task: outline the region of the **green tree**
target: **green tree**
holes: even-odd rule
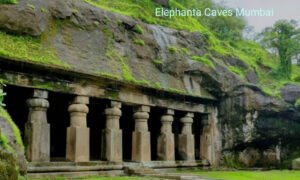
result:
[[[279,56],[280,60],[279,68],[278,69],[278,73],[285,78],[286,78],[290,79],[292,70],[292,67],[291,58],[296,55],[300,53],[300,29],[296,27],[298,26],[297,22],[294,20],[289,21],[285,20],[280,20],[275,23],[273,27],[268,27],[263,30],[260,34],[258,34],[257,38],[262,45],[267,48],[275,49],[277,52]]]

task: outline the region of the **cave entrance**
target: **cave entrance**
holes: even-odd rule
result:
[[[164,114],[165,110],[157,107],[151,107],[150,115],[148,123],[150,133],[151,145],[151,160],[158,160],[157,153],[157,145],[158,147],[157,141],[160,134],[161,124],[161,116]]]
[[[192,126],[192,132],[194,136],[195,142],[195,160],[200,160],[200,136],[202,133],[201,116],[201,114],[197,113],[195,113],[194,116],[193,121],[194,119]]]
[[[102,131],[105,129],[106,117],[104,113],[106,106],[109,103],[106,101],[101,99],[91,98],[90,99],[89,108],[89,112],[87,115],[87,126],[89,127],[90,131],[90,160],[93,161],[97,161],[101,160],[101,151]]]
[[[29,99],[32,95],[33,91],[33,89],[15,86],[8,85],[4,87],[4,93],[5,91],[6,95],[4,98],[4,104],[6,104],[5,110],[6,109],[17,126],[19,128],[23,142],[24,142],[25,130],[25,123],[26,125],[29,110],[25,100]]]
[[[53,161],[66,161],[66,141],[67,129],[70,125],[70,116],[68,111],[68,107],[72,101],[73,97],[72,95],[65,94],[61,93],[57,93],[49,92],[49,98],[48,98],[50,105],[47,114],[48,118],[48,122],[50,125],[50,160]]]
[[[130,162],[132,159],[132,134],[134,130],[133,108],[132,106],[127,106],[129,105],[122,104],[122,109],[121,107],[122,115],[120,119],[120,127],[122,130],[123,135],[122,140],[123,157],[123,161],[126,162]]]

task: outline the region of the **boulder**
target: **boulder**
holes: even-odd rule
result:
[[[246,80],[247,78],[248,82],[255,84],[259,83],[258,82],[257,75],[255,71],[247,71],[245,75],[246,75]]]
[[[289,103],[294,104],[296,100],[300,98],[300,86],[291,84],[287,84],[289,85],[285,85],[282,89],[281,87],[281,94],[284,100]]]

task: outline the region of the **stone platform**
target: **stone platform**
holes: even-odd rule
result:
[[[131,175],[142,176],[144,175],[154,177],[161,177],[163,176],[168,179],[165,174],[157,171],[162,169],[177,168],[187,168],[207,166],[210,165],[205,161],[189,161],[191,162],[183,161],[162,161],[142,162],[138,163],[132,162],[116,162],[94,161],[89,162],[35,162],[29,163],[28,168],[28,178],[45,178],[62,177],[66,177],[70,178],[77,177],[101,176],[105,177]],[[173,175],[167,174],[173,179]],[[176,177],[179,175],[175,175]]]

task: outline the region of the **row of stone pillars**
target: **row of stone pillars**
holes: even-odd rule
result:
[[[49,108],[48,95],[48,91],[34,90],[33,97],[27,101],[29,108],[29,113],[28,120],[25,131],[26,153],[29,162],[45,162],[50,161],[50,126],[47,122],[47,108]],[[87,126],[87,114],[89,111],[87,104],[89,104],[89,98],[84,96],[76,96],[68,109],[70,116],[70,127],[67,128],[66,158],[71,161],[76,162],[85,162],[89,161],[89,136],[90,132]],[[111,101],[105,110],[106,120],[106,126],[103,132],[101,155],[104,160],[116,162],[122,160],[122,131],[120,128],[119,120],[122,115],[120,102]],[[138,162],[145,161],[151,161],[151,148],[150,133],[148,130],[148,123],[150,107],[142,105],[135,107],[133,117],[135,121],[135,128],[132,137],[132,161]],[[175,150],[174,135],[172,132],[172,123],[174,119],[174,110],[168,109],[161,118],[162,125],[158,139],[157,155],[159,160],[170,161],[175,161]],[[194,136],[192,133],[193,113],[188,113],[180,120],[183,126],[179,139],[179,154],[182,160],[190,161],[195,159],[194,154]]]

